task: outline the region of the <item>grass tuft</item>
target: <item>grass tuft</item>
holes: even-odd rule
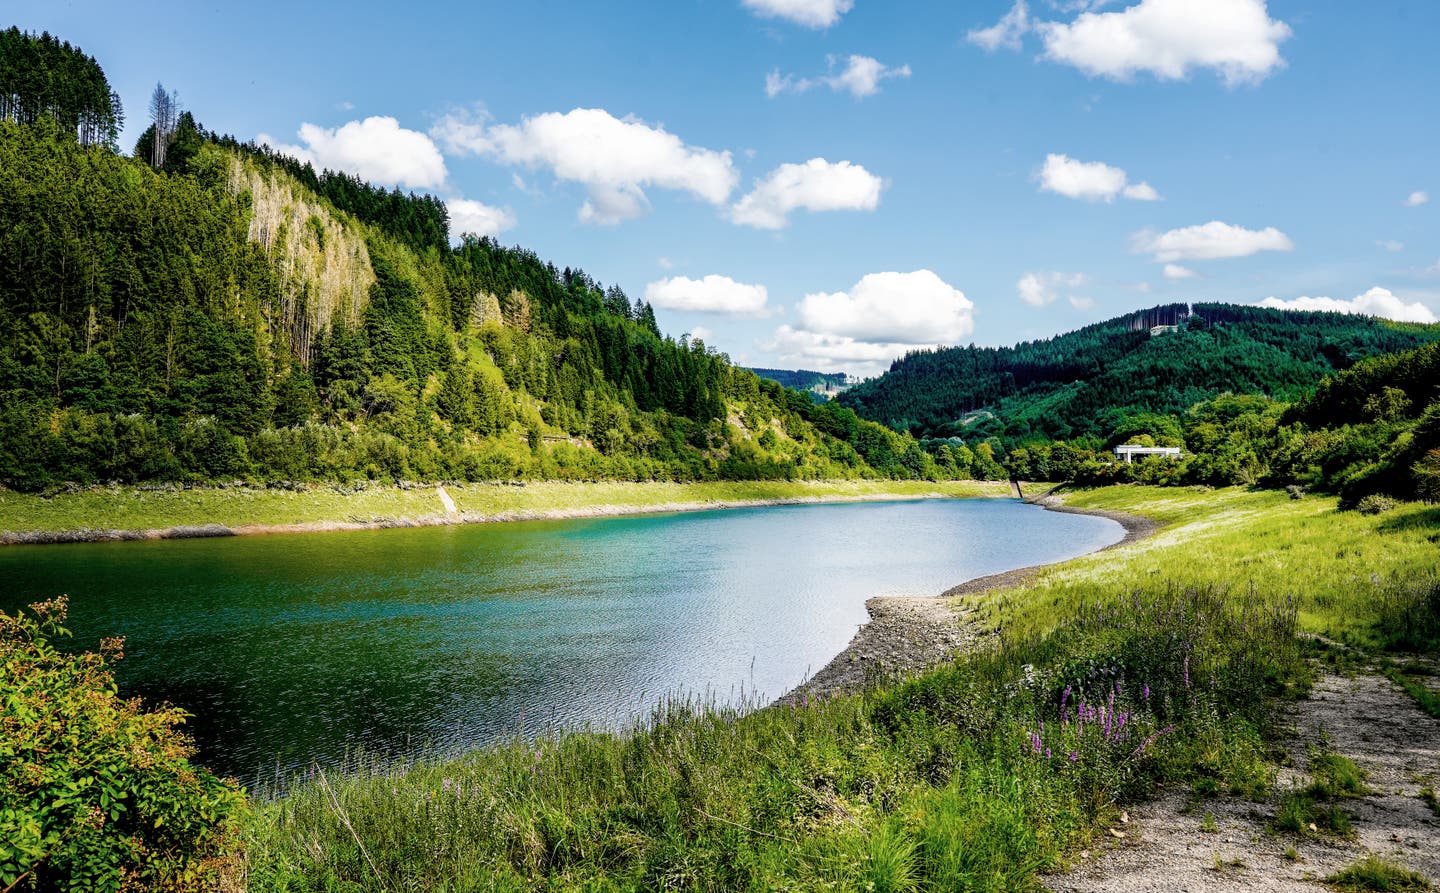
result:
[[[1385,893],[1392,891],[1422,891],[1432,888],[1425,876],[1413,870],[1373,855],[1369,855],[1359,861],[1325,878],[1326,883],[1346,891],[1379,891]]]

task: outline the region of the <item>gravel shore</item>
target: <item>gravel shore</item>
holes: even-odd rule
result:
[[[973,646],[981,634],[966,611],[957,609],[952,602],[956,597],[1020,585],[1032,579],[1044,565],[1026,567],[970,580],[934,596],[875,597],[865,603],[871,619],[858,630],[847,647],[811,678],[778,700],[777,704],[797,704],[809,698],[854,691],[874,683],[922,672]],[[1125,538],[1101,551],[1117,548],[1145,538],[1157,532],[1161,526],[1150,518],[1103,510],[1085,510],[1063,504],[1056,488],[1024,501],[1052,511],[1105,517],[1120,523],[1125,530]]]

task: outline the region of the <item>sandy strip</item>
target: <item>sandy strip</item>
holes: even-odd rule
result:
[[[968,580],[936,596],[875,597],[865,603],[871,619],[860,627],[847,647],[814,676],[775,702],[781,704],[799,704],[811,698],[858,690],[872,684],[919,673],[953,657],[956,652],[972,647],[981,636],[968,611],[952,604],[956,597],[1018,586],[1031,580],[1045,565],[1036,565]],[[1056,512],[1092,515],[1112,519],[1126,529],[1124,538],[1100,551],[1116,549],[1155,534],[1162,525],[1146,517],[1103,510],[1086,510],[1062,504],[1057,487],[1040,496],[1024,500]]]
[[[464,512],[358,521],[340,521],[336,520],[267,525],[259,524],[231,526],[214,524],[135,530],[92,528],[64,531],[36,531],[0,532],[0,545],[37,545],[134,541],[370,530],[543,520],[558,520],[694,512],[785,505],[826,504],[966,498],[1001,498],[992,496],[956,496],[937,491],[923,494],[879,494],[790,497],[767,499],[676,502],[640,506],[617,504],[541,510],[519,510],[491,513]]]

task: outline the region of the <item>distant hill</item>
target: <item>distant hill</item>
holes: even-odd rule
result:
[[[963,347],[913,352],[894,362],[886,374],[853,387],[836,399],[862,416],[920,436],[977,438],[998,435],[1012,444],[1029,439],[1068,440],[1085,436],[1106,437],[1130,415],[1144,412],[1181,414],[1195,404],[1226,392],[1264,395],[1278,399],[1296,399],[1312,390],[1326,375],[1350,367],[1363,360],[1440,341],[1440,325],[1418,325],[1343,314],[1282,311],[1243,305],[1201,303],[1165,305],[1132,313],[1051,338],[1003,348]]]
[[[788,388],[807,391],[821,400],[830,400],[859,381],[850,377],[844,372],[826,373],[807,370],[786,370],[752,367],[748,370],[763,378],[774,381]]]

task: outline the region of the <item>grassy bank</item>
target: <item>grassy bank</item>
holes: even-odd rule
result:
[[[320,486],[301,490],[238,487],[146,490],[129,487],[99,488],[47,497],[0,490],[0,533],[63,532],[90,530],[153,530],[210,525],[269,528],[351,522],[368,523],[444,517],[447,511],[433,487],[403,488],[374,486],[350,488]],[[461,513],[484,516],[531,516],[597,510],[645,511],[667,506],[805,499],[911,498],[939,494],[956,497],[1009,495],[1009,485],[983,482],[857,481],[818,482],[600,482],[596,483],[534,482],[519,485],[467,484],[446,486]]]
[[[1278,700],[1304,691],[1310,675],[1298,635],[1303,626],[1381,643],[1423,616],[1435,586],[1434,511],[1410,506],[1373,519],[1338,513],[1332,500],[1292,500],[1264,493],[1115,488],[1071,495],[1073,504],[1150,514],[1170,525],[1149,540],[1056,567],[1025,586],[979,601],[1001,634],[985,649],[914,680],[832,700],[750,713],[677,703],[658,711],[651,726],[626,736],[582,734],[485,750],[451,762],[314,777],[282,801],[257,806],[246,830],[244,881],[251,890],[1025,890],[1038,888],[1040,874],[1112,827],[1122,806],[1165,784],[1192,785],[1197,794],[1226,790],[1259,800],[1273,797],[1274,768],[1265,760]]]

